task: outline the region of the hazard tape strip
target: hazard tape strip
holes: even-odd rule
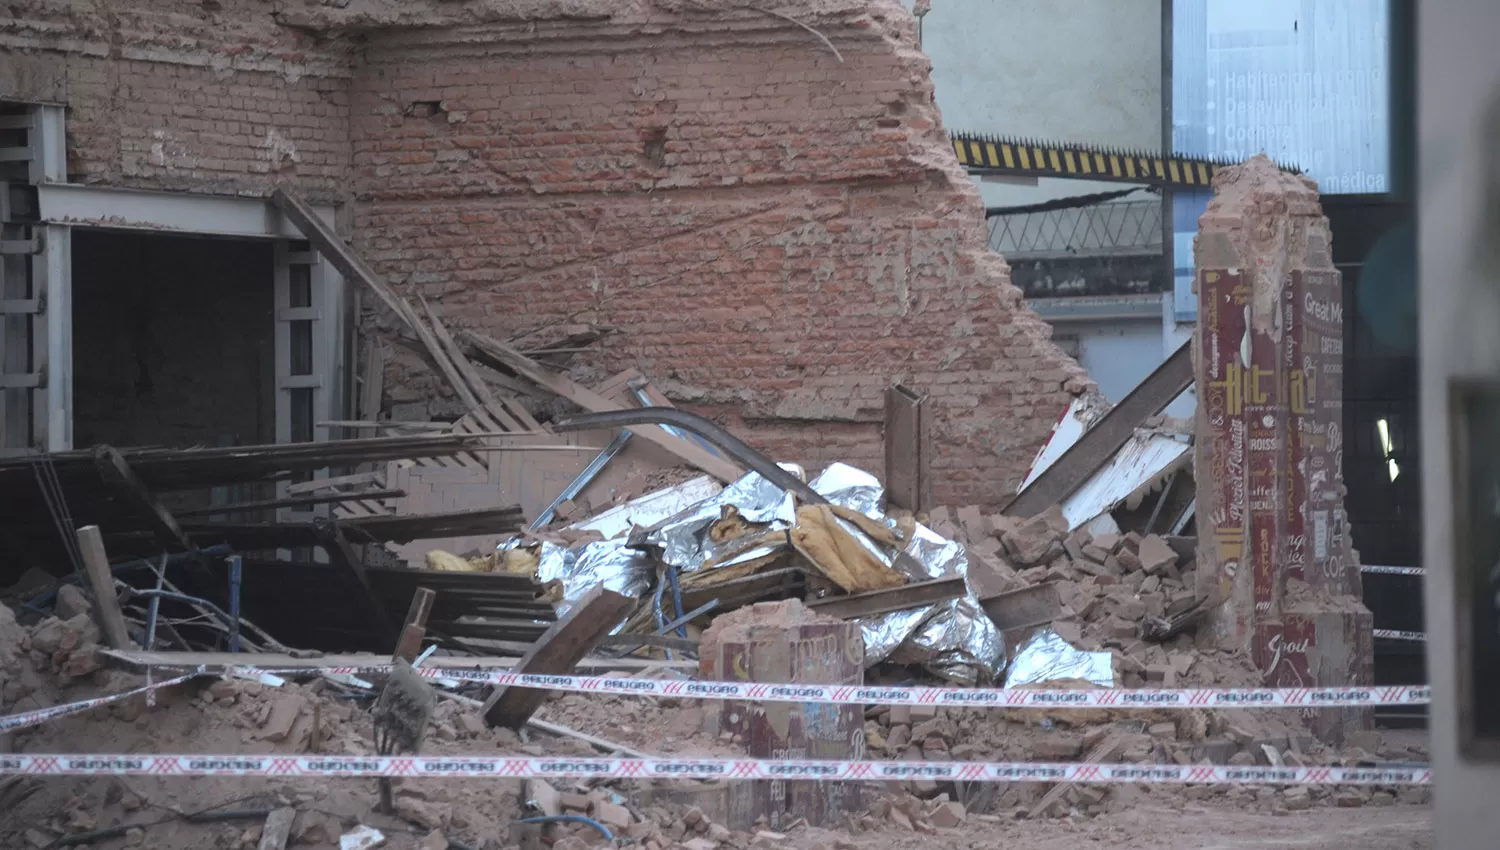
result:
[[[1360,570],[1364,573],[1421,576],[1426,574],[1425,568],[1404,566],[1372,565],[1361,565]]]
[[[494,669],[485,670],[422,666],[416,671],[425,678],[574,693],[771,702],[929,706],[973,708],[1143,708],[1147,709],[1196,708],[1309,708],[1427,704],[1430,700],[1429,686],[1302,689],[1028,689],[897,687],[666,680],[523,674]],[[294,668],[232,668],[236,675],[252,677],[258,674],[349,674],[379,673],[389,670],[389,664],[366,667]]]
[[[158,689],[178,684],[195,677],[193,674],[153,683],[132,690],[76,702],[54,706],[27,712],[0,717],[0,732],[6,732],[39,724],[55,718],[81,712],[140,694],[153,692]]]
[[[703,779],[854,781],[894,781],[916,779],[1004,782],[1034,781],[1114,784],[1259,783],[1317,785],[1423,785],[1431,783],[1431,768],[1257,767],[1194,765],[833,761],[662,758],[646,759],[419,756],[97,755],[0,755],[0,775],[121,775],[323,777],[436,777]]]
[[[1421,632],[1383,629],[1373,629],[1373,636],[1377,638],[1411,641],[1427,641],[1427,635]]]

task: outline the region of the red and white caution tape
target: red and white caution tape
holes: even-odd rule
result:
[[[425,777],[586,778],[873,781],[919,779],[1003,782],[1032,781],[1110,784],[1262,783],[1317,785],[1422,785],[1431,783],[1430,768],[1259,767],[1184,765],[944,762],[900,762],[668,758],[650,759],[406,756],[86,755],[0,755],[0,774],[45,775],[261,776],[282,777]]]
[[[1039,707],[1052,708],[1149,708],[1328,707],[1426,704],[1430,699],[1430,688],[1408,686],[1307,689],[1015,689],[853,686],[601,678],[435,668],[418,668],[424,677],[483,682],[499,686],[539,688],[568,692],[778,702],[965,707],[972,708]]]
[[[1383,629],[1373,629],[1373,636],[1377,638],[1412,641],[1427,641],[1427,635],[1421,632]]]
[[[520,674],[500,669],[423,667],[415,671],[425,678],[564,692],[698,699],[837,704],[869,704],[981,708],[1152,708],[1309,708],[1427,704],[1430,700],[1429,686],[1403,686],[1302,689],[1249,688],[1231,689],[1095,689],[886,687],[642,679]],[[234,668],[234,674],[251,677],[264,673],[338,675],[379,673],[389,670],[389,665],[367,667],[317,668]]]
[[[58,705],[27,712],[0,717],[0,732],[6,732],[39,724],[55,718],[81,712],[140,694],[153,692],[158,689],[178,684],[193,678],[193,674],[153,683],[128,691],[67,704]]]
[[[1425,568],[1419,567],[1374,565],[1360,565],[1361,572],[1366,573],[1402,575],[1425,576]]]

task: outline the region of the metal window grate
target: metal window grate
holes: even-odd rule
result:
[[[1160,254],[1162,250],[1162,204],[1158,198],[1104,203],[1070,208],[989,216],[989,248],[1011,260],[1028,260],[1070,256],[1096,256],[1118,254]]]

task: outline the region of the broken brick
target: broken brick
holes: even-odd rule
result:
[[[1138,622],[1146,615],[1145,605],[1125,588],[1121,589],[1111,594],[1111,599],[1115,615],[1124,620],[1132,622]]]
[[[1166,615],[1170,617],[1186,612],[1197,604],[1198,598],[1194,591],[1181,591],[1173,594],[1166,608]]]
[[[1167,568],[1176,566],[1178,556],[1162,538],[1156,535],[1148,535],[1141,540],[1137,557],[1144,571],[1153,575],[1159,575],[1165,572]]]
[[[1309,789],[1301,786],[1296,786],[1286,789],[1282,793],[1282,802],[1289,811],[1300,811],[1310,809],[1313,801]]]
[[[614,829],[623,830],[631,825],[634,819],[629,810],[622,806],[602,800],[592,800],[591,816],[595,819]]]
[[[1119,550],[1123,540],[1120,534],[1103,534],[1094,536],[1091,544],[1105,550],[1108,554],[1113,554]]]
[[[938,828],[947,829],[956,828],[965,821],[966,811],[962,803],[956,802],[945,802],[936,807],[928,816],[931,823]]]
[[[280,697],[272,704],[270,712],[261,729],[260,738],[274,742],[281,742],[286,740],[297,721],[305,705],[305,698],[296,694],[288,694]]]
[[[1147,729],[1148,734],[1156,738],[1171,738],[1175,739],[1177,735],[1177,728],[1175,723],[1169,722],[1163,722],[1150,725]]]
[[[1060,534],[1055,527],[1056,523],[1052,516],[1054,512],[1060,517],[1060,510],[1055,506],[1048,511],[1028,519],[1004,535],[1003,541],[1006,549],[1020,566],[1029,566],[1044,563],[1063,553],[1063,549],[1059,542]]]
[[[1063,760],[1077,757],[1083,749],[1083,740],[1081,736],[1072,734],[1052,734],[1036,742],[1032,747],[1033,754],[1038,758],[1053,760]]]
[[[975,541],[988,537],[988,525],[980,508],[974,504],[958,508],[955,512],[956,522],[962,527],[967,541]]]

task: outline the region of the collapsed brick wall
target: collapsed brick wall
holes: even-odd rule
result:
[[[1008,498],[1084,375],[1049,339],[1051,329],[1023,307],[1002,260],[987,251],[979,194],[954,160],[933,101],[928,62],[916,47],[914,22],[895,0],[828,0],[785,7],[833,43],[764,10],[713,10],[688,2],[491,2],[434,8],[359,0],[344,7],[287,3],[277,11],[204,11],[215,4],[153,0],[101,26],[65,2],[41,3],[1,27],[50,51],[13,55],[16,96],[69,103],[71,170],[77,179],[142,187],[256,194],[283,182],[318,198],[347,200],[355,245],[400,287],[428,298],[453,325],[505,336],[558,323],[586,321],[621,328],[589,364],[605,371],[636,365],[680,403],[716,417],[774,456],[815,466],[838,459],[880,471],[883,390],[897,379],[931,396],[937,454],[932,466],[938,501],[995,504]],[[392,403],[446,393],[415,359],[405,359],[387,377]],[[390,333],[389,317],[367,316],[364,325]],[[49,34],[73,28],[74,42]]]
[[[550,322],[591,321],[625,330],[605,343],[604,364],[636,365],[682,404],[709,412],[776,457],[817,465],[839,459],[880,471],[883,390],[895,379],[929,394],[936,411],[936,498],[997,503],[1012,491],[1082,377],[1079,369],[1048,341],[1050,329],[1023,308],[1001,260],[986,251],[980,199],[952,157],[933,99],[927,59],[916,49],[913,19],[892,0],[789,8],[832,40],[843,61],[814,36],[772,15],[743,11],[655,13],[644,22],[620,14],[610,21],[393,34],[373,40],[351,104],[359,198],[356,237],[382,268],[440,303],[451,323],[503,336]]]

